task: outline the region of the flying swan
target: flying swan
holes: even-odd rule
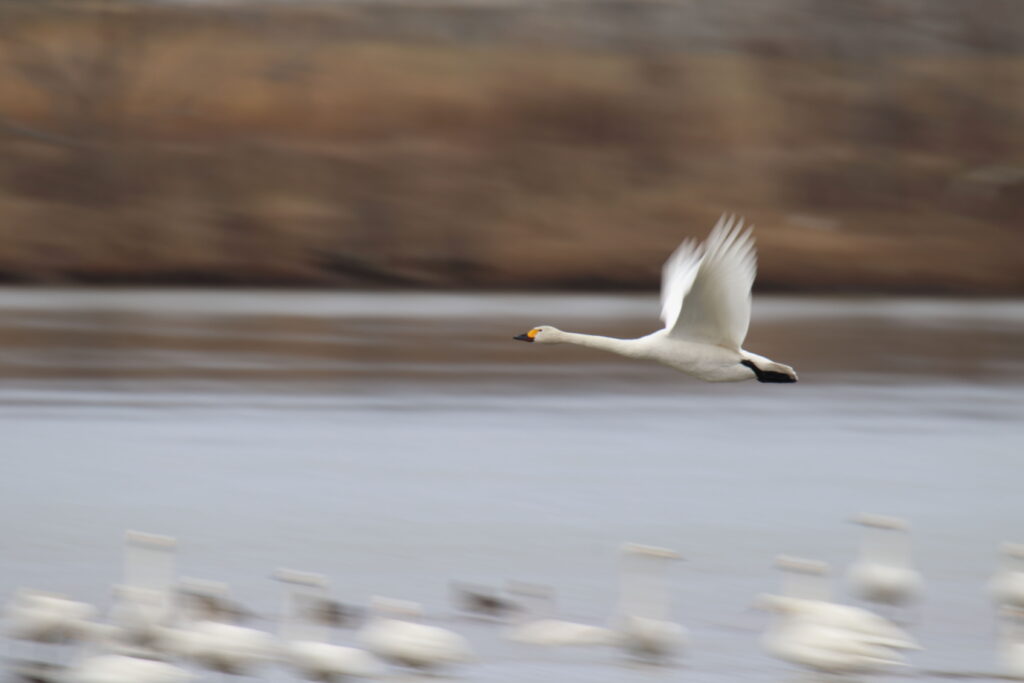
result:
[[[663,329],[637,339],[620,339],[602,336],[565,332],[549,325],[536,327],[513,338],[521,341],[541,343],[568,343],[605,350],[631,358],[653,360],[708,382],[726,382],[756,379],[761,382],[790,383],[798,381],[796,373],[791,367],[741,349],[749,325],[751,306],[751,289],[756,273],[756,259],[751,228],[744,230],[742,219],[722,215],[705,243],[699,246],[691,239],[684,241],[669,258],[663,268],[661,296]]]

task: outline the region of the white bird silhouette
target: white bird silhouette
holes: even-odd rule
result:
[[[72,665],[61,675],[60,680],[64,683],[184,683],[193,680],[193,676],[183,669],[165,662],[143,658],[117,654],[103,654],[86,658]]]
[[[797,382],[797,376],[793,368],[741,349],[749,326],[751,307],[751,289],[756,273],[756,258],[751,229],[744,230],[742,219],[722,216],[703,245],[697,246],[693,240],[684,241],[664,264],[661,291],[663,329],[637,339],[622,339],[563,331],[544,324],[514,338],[518,340],[546,344],[569,343],[608,351],[631,358],[655,361],[708,382],[726,382],[756,379],[761,382],[784,383]]]
[[[379,597],[374,597],[371,602],[371,617],[357,634],[357,641],[379,658],[398,665],[428,671],[447,664],[473,661],[474,656],[468,642],[461,636],[450,630],[413,621],[423,616],[419,605],[412,602]]]
[[[1001,563],[989,584],[989,590],[992,598],[997,608],[1004,606],[1020,609],[1024,609],[1024,544],[1006,542],[1001,545]]]
[[[787,595],[761,595],[754,605],[775,613],[776,617],[763,636],[762,645],[769,654],[785,661],[813,670],[836,674],[869,673],[907,664],[901,651],[920,649],[916,642],[904,631],[888,620],[867,610],[831,601],[828,564],[811,560],[782,556],[776,559],[776,566],[784,572],[784,585]]]
[[[784,661],[817,671],[835,674],[866,673],[881,671],[896,666],[904,665],[905,661],[895,649],[842,627],[833,621],[820,619],[819,614],[804,611],[803,600],[778,596],[761,596],[757,604],[761,607],[777,613],[776,622],[768,628],[762,638],[762,645],[769,654]]]
[[[1024,610],[1016,607],[1004,606],[1000,609],[999,616],[1002,618],[998,635],[998,653],[1002,668],[1007,677],[1024,680]]]
[[[830,571],[828,564],[819,561],[780,555],[775,562],[776,567],[784,572],[784,594],[780,596],[767,596],[761,602],[774,611],[809,618],[820,624],[854,633],[874,644],[879,644],[898,650],[911,650],[920,649],[916,642],[902,629],[887,619],[866,609],[834,602],[829,579]]]
[[[11,639],[28,641],[39,644],[69,644],[80,640],[87,635],[91,619],[97,612],[92,605],[72,600],[62,595],[25,588],[16,590],[12,600],[4,607],[5,635]]]
[[[613,645],[617,643],[617,636],[614,629],[555,618],[554,591],[549,586],[519,582],[509,582],[506,592],[515,596],[518,602],[524,606],[524,611],[519,615],[517,623],[504,630],[503,635],[509,641],[526,644],[555,647],[574,646],[598,646]]]
[[[681,558],[676,552],[667,549],[631,543],[623,546],[621,554],[621,587],[618,607],[613,622],[616,643],[630,654],[638,657],[659,660],[678,654],[687,642],[687,630],[679,624],[671,621],[667,571],[670,564]]]
[[[329,642],[330,626],[323,621],[321,607],[328,597],[328,584],[325,576],[281,569],[274,573],[274,578],[286,584],[286,594],[283,614],[279,633],[284,661],[304,678],[327,683],[349,676],[376,677],[385,674],[384,667],[368,652],[355,648],[337,645]]]
[[[894,607],[908,606],[921,596],[923,582],[920,573],[913,568],[908,536],[909,526],[905,520],[873,514],[866,514],[855,517],[854,522],[866,527],[860,558],[849,568],[847,577],[854,595],[869,602]]]
[[[265,664],[279,658],[280,652],[278,641],[268,633],[222,620],[230,615],[212,614],[204,608],[197,610],[194,605],[183,605],[179,603],[176,623],[172,626],[161,630],[161,641],[166,650],[192,661],[209,670],[232,675],[250,675]],[[180,593],[207,596],[215,599],[227,599],[228,587],[220,582],[182,579]]]

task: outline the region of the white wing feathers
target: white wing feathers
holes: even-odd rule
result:
[[[669,334],[675,338],[740,350],[749,326],[751,303],[751,289],[756,273],[756,258],[751,228],[744,230],[742,219],[723,215],[717,222],[705,243],[698,247],[693,240],[687,240],[670,256],[663,268],[662,291],[662,319]]]
[[[690,290],[697,275],[703,252],[703,246],[699,245],[692,239],[687,239],[675,250],[663,266],[662,278],[661,297],[662,308],[661,317],[666,329],[672,329],[679,317],[684,299]]]

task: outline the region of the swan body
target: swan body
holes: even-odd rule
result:
[[[860,557],[850,568],[847,577],[854,594],[868,602],[896,606],[906,605],[916,600],[921,594],[923,583],[920,573],[912,567],[908,535],[908,525],[904,520],[876,515],[862,515],[853,521],[867,527]]]
[[[808,620],[826,627],[844,631],[854,635],[862,641],[898,650],[917,650],[921,649],[914,639],[905,631],[889,620],[868,610],[849,605],[825,601],[777,598],[784,601],[779,608],[793,616]]]
[[[1008,678],[1024,680],[1024,610],[1016,607],[1004,606],[999,610],[999,615],[1002,619],[998,634],[998,653],[1003,671]]]
[[[655,660],[667,658],[677,654],[685,647],[688,637],[687,629],[669,619],[670,597],[668,583],[668,569],[670,564],[681,559],[674,551],[665,548],[629,543],[622,546],[620,562],[620,594],[616,615],[613,619],[613,625],[619,646],[632,656]]]
[[[525,610],[519,617],[519,622],[504,630],[503,637],[510,641],[524,644],[553,647],[580,646],[603,646],[614,645],[619,642],[617,633],[610,628],[555,618],[554,590],[547,586],[516,582],[508,584],[508,592],[516,597]]]
[[[778,613],[777,621],[765,632],[761,644],[769,654],[783,660],[812,670],[836,674],[871,673],[907,664],[900,651],[920,648],[907,634],[890,622],[865,610],[835,603],[782,596],[767,595],[759,597],[758,606]]]
[[[323,611],[323,605],[328,603],[328,581],[323,575],[280,569],[273,576],[278,580],[284,582],[287,586],[279,637],[282,643],[281,652],[283,661],[306,679],[324,682],[337,680],[348,676],[363,677],[377,677],[384,674],[384,667],[370,653],[356,648],[341,646],[328,642],[333,621],[330,614]]]
[[[380,663],[366,651],[355,648],[342,646],[320,641],[307,640],[286,642],[283,646],[282,653],[285,661],[305,678],[316,681],[331,681],[349,676],[358,677],[381,677],[385,672]]]
[[[203,667],[217,672],[240,675],[248,674],[262,664],[276,659],[279,652],[278,644],[270,634],[243,626],[213,621],[199,621],[190,623],[186,628],[166,629],[162,631],[164,644],[167,650],[197,663]]]
[[[797,382],[797,376],[793,368],[741,349],[750,321],[751,289],[756,273],[756,259],[751,229],[743,231],[743,220],[722,216],[703,245],[687,240],[679,246],[664,265],[661,292],[663,329],[636,339],[622,339],[563,331],[544,324],[514,338],[518,340],[539,343],[568,343],[607,351],[631,358],[654,361],[708,382],[730,382],[756,379],[761,382],[784,383]]]
[[[537,619],[505,630],[505,638],[513,642],[554,647],[563,646],[597,646],[618,644],[620,640],[616,632],[609,628],[558,619]]]
[[[1006,642],[1001,645],[1000,656],[1006,676],[1013,679],[1024,680],[1024,640]]]
[[[71,667],[60,677],[61,683],[184,683],[193,680],[193,676],[183,669],[165,662],[118,654],[104,654],[87,657]]]
[[[1001,548],[1002,564],[992,578],[989,584],[989,590],[993,600],[997,607],[1009,607],[1017,609],[1024,609],[1024,544],[1010,543],[1004,543]]]
[[[4,611],[7,637],[43,643],[63,643],[81,638],[88,631],[89,621],[95,614],[96,610],[89,604],[75,601],[60,595],[29,589],[19,589]]]
[[[781,624],[769,629],[762,639],[762,645],[768,653],[781,660],[820,672],[837,674],[870,673],[905,664],[902,657],[888,648],[851,637],[847,631],[818,623],[809,619],[784,619]]]
[[[461,636],[450,630],[407,620],[422,615],[418,605],[404,601],[376,598],[373,602],[374,614],[357,634],[358,642],[379,658],[398,665],[424,670],[430,670],[443,665],[471,661],[475,658],[468,642]]]
[[[628,616],[621,619],[616,629],[616,644],[634,656],[655,659],[659,659],[673,656],[684,648],[688,640],[688,632],[682,625],[668,620],[636,616]]]
[[[192,661],[207,669],[227,674],[246,675],[266,663],[277,659],[280,653],[278,641],[271,634],[255,629],[206,617],[205,602],[198,617],[193,609],[185,608],[179,603],[179,611],[173,625],[161,627],[158,631],[162,649]],[[182,597],[197,595],[206,595],[227,600],[228,586],[216,582],[191,580],[183,580],[181,589]]]

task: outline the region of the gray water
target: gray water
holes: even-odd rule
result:
[[[927,649],[913,657],[918,680],[939,680],[946,674],[996,672],[992,614],[985,590],[1001,540],[1024,540],[1024,306],[1021,302],[758,298],[747,347],[798,369],[799,385],[707,385],[669,370],[577,348],[528,346],[510,338],[536,324],[625,336],[644,334],[655,326],[657,301],[643,296],[380,294],[260,292],[0,290],[0,431],[6,468],[0,483],[0,594],[24,585],[53,590],[105,605],[120,574],[122,533],[130,528],[178,536],[180,574],[228,581],[236,598],[271,616],[281,600],[270,571],[285,566],[326,573],[343,601],[362,603],[375,594],[421,601],[432,619],[468,636],[482,660],[452,672],[461,681],[487,683],[530,681],[792,681],[798,672],[760,652],[757,638],[768,617],[749,608],[755,594],[777,588],[771,560],[782,552],[829,561],[840,576],[856,551],[857,529],[846,521],[860,511],[906,516],[913,522],[916,558],[928,589],[912,629]],[[678,667],[638,669],[606,650],[539,650],[502,641],[495,626],[457,617],[448,603],[447,586],[452,578],[496,585],[509,578],[543,582],[558,589],[561,617],[596,623],[605,621],[615,601],[617,548],[626,541],[668,546],[685,556],[673,572],[674,614],[691,632],[692,646]],[[284,671],[268,671],[266,680],[289,680]]]

